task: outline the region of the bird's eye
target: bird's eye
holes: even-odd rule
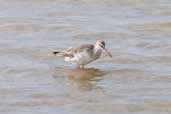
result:
[[[105,48],[105,42],[103,41],[101,43]]]
[[[105,46],[102,44],[100,44],[100,47],[104,48]]]

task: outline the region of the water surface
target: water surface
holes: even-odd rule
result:
[[[35,0],[24,1],[22,0],[1,0],[0,3],[0,113],[7,114],[80,114],[111,114],[115,113],[124,114],[171,114],[171,0],[107,0],[103,1],[93,0]],[[112,59],[105,57],[87,66],[87,69],[75,69],[75,66],[64,62],[62,58],[53,56],[52,51],[65,49],[70,46],[96,42],[98,40],[103,40],[107,42],[107,47],[113,55]]]

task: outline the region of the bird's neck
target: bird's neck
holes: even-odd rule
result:
[[[99,54],[100,55],[102,50],[101,49],[99,46],[95,45],[94,52],[94,54]]]

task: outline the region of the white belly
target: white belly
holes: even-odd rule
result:
[[[97,58],[97,56],[91,56],[88,54],[84,52],[75,54],[74,53],[74,57],[70,58],[72,57],[65,57],[65,61],[78,64],[79,65],[85,65],[99,58],[100,56],[99,54]]]

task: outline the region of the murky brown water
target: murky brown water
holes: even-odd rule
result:
[[[3,114],[112,114],[116,113],[123,114],[171,114],[171,0],[79,0],[31,0],[27,1],[21,0],[0,0],[0,113]],[[112,59],[105,57],[87,66],[87,69],[75,69],[73,65],[68,64],[61,59],[63,58],[54,57],[51,52],[58,49],[63,49],[67,47],[84,43],[94,43],[98,40],[105,40],[114,57]]]

